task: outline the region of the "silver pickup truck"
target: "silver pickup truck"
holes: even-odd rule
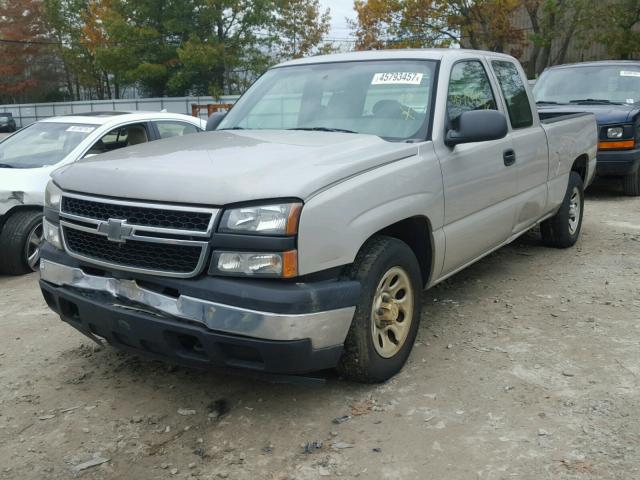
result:
[[[413,345],[421,315],[421,293],[540,224],[544,244],[562,248],[573,246],[581,232],[584,187],[593,179],[598,135],[594,116],[586,113],[540,121],[521,66],[511,57],[494,53],[459,50],[401,50],[341,54],[296,60],[273,67],[254,84],[225,117],[211,118],[212,132],[186,138],[167,139],[83,160],[57,171],[47,187],[40,285],[47,303],[69,324],[94,340],[149,356],[197,367],[222,366],[288,375],[335,367],[349,379],[366,382],[385,381],[401,369]]]

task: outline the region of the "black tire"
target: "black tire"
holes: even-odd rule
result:
[[[636,170],[636,172],[632,174],[627,175],[623,177],[623,190],[625,195],[630,196],[640,196],[640,170]]]
[[[27,258],[28,240],[30,235],[42,222],[42,212],[35,210],[24,210],[13,213],[6,221],[0,233],[0,273],[12,275],[19,275],[35,271],[29,264]]]
[[[558,248],[568,248],[574,245],[577,241],[580,235],[584,210],[584,185],[581,176],[576,172],[571,172],[570,174],[568,187],[562,205],[555,215],[541,223],[541,230],[543,243],[547,246]],[[572,199],[576,193],[577,195],[580,209],[578,215],[572,215],[571,207]],[[578,221],[575,229],[572,229],[570,218],[574,218]]]
[[[344,345],[344,351],[338,366],[338,371],[349,380],[367,383],[383,382],[399,372],[407,360],[416,338],[421,314],[421,298],[422,284],[419,264],[412,250],[403,242],[394,238],[383,236],[375,236],[364,245],[347,273],[348,278],[360,281],[362,287],[360,297],[350,329]],[[394,267],[400,268],[406,275],[405,279],[411,284],[413,314],[403,343],[398,342],[400,349],[390,358],[381,357],[374,344],[373,331],[374,314],[373,304],[378,286],[387,273]],[[401,321],[405,322],[409,319],[403,317]]]

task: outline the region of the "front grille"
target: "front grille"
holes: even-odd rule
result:
[[[145,270],[183,274],[195,273],[198,268],[202,250],[202,246],[167,244],[128,239],[125,243],[118,243],[110,241],[105,236],[87,232],[73,228],[63,227],[63,233],[66,245],[69,251],[85,258],[124,267]]]
[[[117,219],[126,220],[129,225],[172,229],[196,232],[207,232],[212,218],[212,213],[195,211],[133,205],[95,201],[73,197],[63,196],[61,210],[64,213],[86,218],[104,221],[110,219]]]

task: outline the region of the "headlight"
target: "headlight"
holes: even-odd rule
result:
[[[60,231],[59,227],[51,223],[46,219],[43,219],[43,223],[44,239],[49,243],[55,247],[61,250],[63,249],[61,240],[60,235]]]
[[[276,277],[277,278],[291,278],[297,276],[297,251],[293,250],[286,252],[279,253],[261,252],[214,252],[213,259],[209,273],[213,274],[237,276]]]
[[[620,126],[616,127],[611,127],[607,129],[607,138],[612,139],[618,139],[623,138],[624,132],[624,127]]]
[[[55,185],[51,179],[46,187],[45,194],[45,207],[47,207],[56,210],[60,209],[61,198],[62,194],[62,190]]]
[[[302,203],[284,203],[280,204],[263,205],[243,207],[226,210],[224,213],[218,231],[228,233],[238,233],[268,235],[295,235],[297,232],[299,215],[302,207]]]

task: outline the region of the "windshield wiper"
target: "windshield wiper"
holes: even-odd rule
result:
[[[350,133],[354,134],[359,133],[351,130],[338,128],[318,127],[299,127],[295,128],[290,128],[287,130],[291,130],[314,131],[333,132]]]
[[[0,163],[0,168],[17,168],[13,165],[4,163]]]
[[[536,104],[539,105],[558,105],[562,103],[560,103],[555,101],[551,101],[541,100],[540,101],[536,101]]]
[[[238,126],[235,126],[233,127],[218,129],[216,131],[233,130],[243,130],[246,128]]]
[[[570,100],[570,103],[574,104],[606,104],[621,105],[621,103],[619,102],[615,102],[605,99],[596,99],[589,98],[585,99],[582,99]]]

